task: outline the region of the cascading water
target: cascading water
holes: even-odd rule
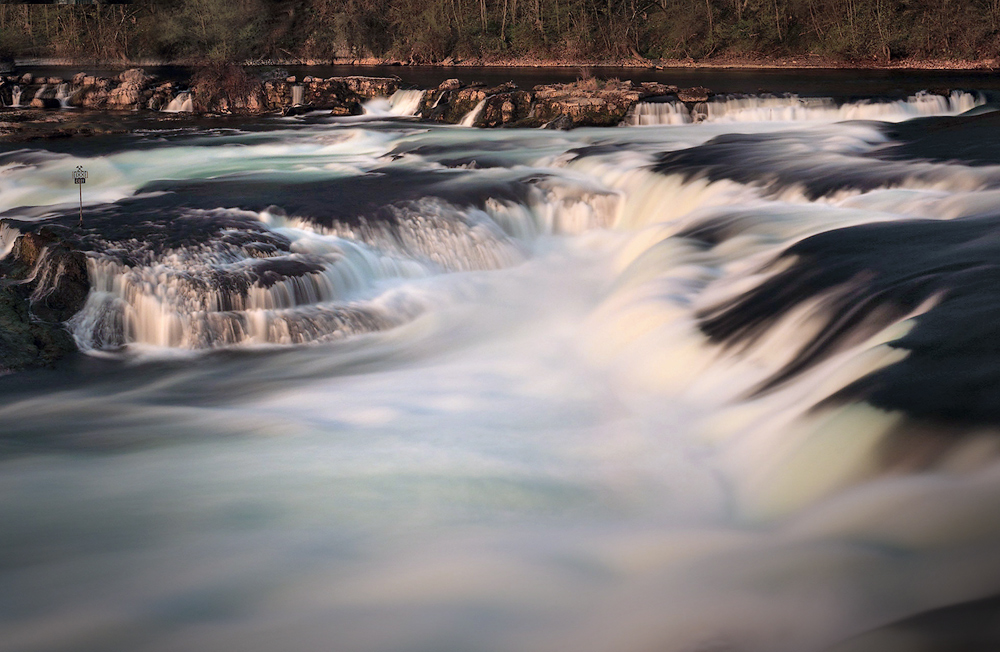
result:
[[[176,113],[177,112],[191,112],[194,110],[193,103],[193,99],[188,91],[182,91],[175,96],[162,110],[164,112]]]
[[[460,122],[460,126],[465,127],[474,127],[476,122],[486,106],[486,100],[484,99],[477,103],[477,104],[469,113],[464,116]]]
[[[71,96],[69,83],[62,83],[57,86],[55,97],[59,102],[62,108],[70,108],[69,101]]]
[[[923,92],[903,100],[893,101],[861,101],[838,104],[831,98],[804,98],[793,95],[783,96],[732,96],[694,104],[692,109],[677,101],[636,103],[623,123],[626,126],[686,124],[692,122],[830,121],[857,120],[873,120],[896,121],[922,116],[959,114],[986,103],[980,94],[958,91],[946,96]]]
[[[22,90],[20,86],[16,85],[12,89],[12,107],[21,107],[20,103],[22,94]]]
[[[364,109],[366,115],[379,116],[416,116],[426,91],[418,90],[397,90],[389,99],[377,98],[366,103]]]
[[[304,99],[304,87],[301,85],[293,85],[292,88],[292,106],[302,106]]]
[[[950,117],[978,99],[969,94],[847,106],[787,98],[708,102],[698,125],[685,105],[639,105],[637,124],[672,124],[663,129],[466,130],[409,121],[258,122],[242,132],[123,136],[63,153],[19,145],[0,154],[0,268],[9,269],[19,235],[59,238],[86,256],[90,295],[68,326],[84,353],[60,369],[0,377],[0,502],[5,588],[18,602],[0,621],[0,648],[15,650],[384,650],[845,652],[949,641],[948,628],[989,641],[1000,583],[1000,424],[997,346],[1000,305],[1000,160],[989,144],[1000,114]],[[77,227],[76,196],[64,179],[80,164],[91,170],[85,227]],[[36,301],[55,300],[61,279],[44,254],[38,259]],[[860,111],[892,121],[837,122]]]

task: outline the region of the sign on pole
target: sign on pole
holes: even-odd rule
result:
[[[79,186],[80,194],[79,193],[80,201],[80,218],[79,225],[83,227],[82,197],[82,185],[85,183],[89,173],[81,167],[83,166],[77,166],[76,170],[73,173],[74,182]]]

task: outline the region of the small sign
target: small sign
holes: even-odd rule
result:
[[[83,170],[82,166],[78,166],[73,173],[74,182],[77,184],[85,184],[88,176],[88,171]]]

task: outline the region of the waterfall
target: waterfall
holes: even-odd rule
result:
[[[71,108],[68,102],[70,97],[69,84],[66,83],[62,83],[58,85],[55,98],[59,101],[62,108]]]
[[[180,93],[170,101],[166,107],[161,110],[164,112],[191,112],[194,110],[193,105],[193,101],[190,96],[189,92],[185,91]]]
[[[838,105],[831,97],[804,98],[795,95],[777,96],[765,95],[716,97],[710,101],[696,103],[690,111],[685,104],[677,101],[657,103],[641,102],[635,105],[623,122],[623,126],[672,125],[694,122],[760,122],[869,120],[898,121],[920,116],[953,115],[967,111],[985,103],[985,98],[978,94],[954,90],[949,96],[921,92],[902,100],[891,101],[863,100]]]
[[[43,84],[36,92],[33,98],[36,99],[42,99],[45,95],[50,89],[50,84]]]
[[[365,115],[376,116],[415,116],[419,109],[425,91],[417,90],[398,90],[389,98],[376,98],[365,103],[364,108]]]
[[[393,115],[408,116],[412,116],[416,114],[419,108],[425,92],[421,90],[397,90],[389,100],[390,111]]]
[[[299,106],[303,104],[304,88],[302,85],[296,85],[292,87],[292,106]]]
[[[21,98],[22,90],[20,86],[15,85],[12,89],[12,107],[19,107]]]
[[[648,102],[640,102],[633,106],[621,126],[666,125],[684,124],[692,122],[692,117],[686,106],[679,101],[658,103]]]
[[[484,109],[486,102],[485,98],[478,103],[474,109],[464,116],[460,123],[460,126],[467,127],[473,127]]]

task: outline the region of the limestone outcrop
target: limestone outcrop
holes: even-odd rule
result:
[[[558,123],[558,128],[569,128],[581,126],[614,126],[620,124],[631,107],[642,99],[676,93],[678,88],[653,82],[638,84],[628,81],[590,79],[567,84],[557,84],[536,86],[533,91],[534,98],[533,115],[534,121],[544,124]]]
[[[194,112],[221,114],[255,114],[275,112],[293,116],[320,109],[338,117],[363,114],[365,103],[377,97],[390,97],[404,86],[398,77],[346,76],[324,78],[307,76],[300,79],[282,72],[266,78],[256,78],[237,65],[221,64],[199,69],[188,86],[170,81],[160,82],[140,68],[126,70],[113,79],[79,73],[66,83],[62,79],[7,76],[0,81],[0,99],[9,105],[16,85],[23,105],[41,109],[54,109],[64,105],[94,109],[163,111],[181,92],[188,92]],[[713,94],[705,87],[684,88],[658,83],[590,79],[570,83],[539,85],[529,90],[518,88],[512,81],[491,87],[481,83],[466,84],[457,79],[449,79],[424,93],[415,116],[424,121],[480,127],[541,127],[568,129],[584,126],[612,126],[620,124],[634,105],[648,98],[668,96],[691,105],[709,101]]]

